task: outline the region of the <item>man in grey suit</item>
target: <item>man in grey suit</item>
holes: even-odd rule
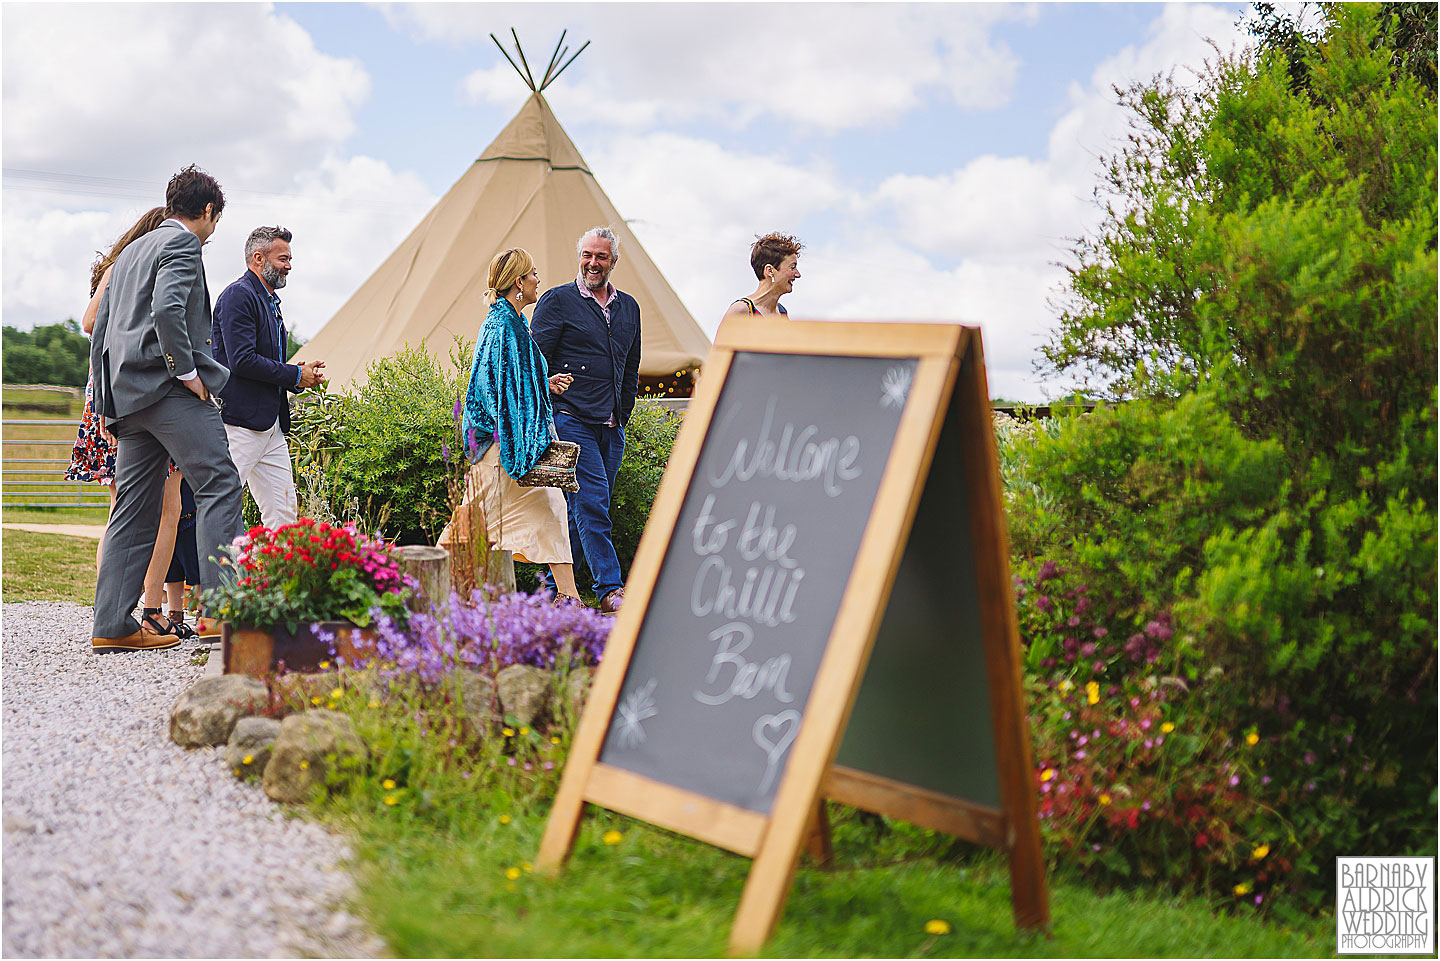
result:
[[[173,459],[194,491],[197,510],[196,538],[201,560],[201,588],[218,587],[221,570],[209,557],[239,534],[241,525],[241,488],[219,409],[211,399],[228,381],[229,371],[212,358],[210,302],[200,250],[214,230],[225,203],[219,183],[192,165],[174,175],[166,189],[166,221],[125,248],[112,268],[110,283],[99,304],[91,345],[95,411],[118,442],[115,475],[116,494],[97,581],[92,649],[96,653],[165,649],[179,644],[179,637],[159,635],[137,623],[132,614],[155,543],[168,461]]]

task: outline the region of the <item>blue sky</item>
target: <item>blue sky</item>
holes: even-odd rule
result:
[[[606,191],[703,328],[712,333],[727,303],[754,287],[745,257],[755,234],[780,228],[805,240],[801,280],[785,302],[796,317],[957,319],[984,327],[992,393],[1038,400],[1063,389],[1030,373],[1036,349],[1051,325],[1067,239],[1093,228],[1097,160],[1125,131],[1110,88],[1172,69],[1183,82],[1212,50],[1242,42],[1241,4],[350,4],[346,3],[11,5],[3,7],[3,309],[6,323],[26,327],[80,314],[90,260],[152,202],[174,169],[196,161],[224,183],[231,205],[205,256],[212,295],[240,273],[243,238],[254,223],[283,222],[298,234],[286,313],[304,336],[317,331],[509,121],[528,92],[487,36],[516,26],[537,74],[564,28],[570,48],[593,41],[546,96]]]

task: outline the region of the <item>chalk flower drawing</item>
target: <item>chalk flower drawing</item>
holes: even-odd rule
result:
[[[657,684],[657,679],[651,678],[645,685],[630,692],[620,706],[617,721],[619,746],[623,748],[632,748],[647,740],[641,723],[659,713],[652,698]]]
[[[902,367],[891,367],[883,376],[881,386],[882,390],[881,405],[885,407],[903,407],[913,379],[913,373],[910,368]]]

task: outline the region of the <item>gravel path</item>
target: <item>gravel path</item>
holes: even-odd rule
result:
[[[343,866],[350,854],[345,840],[314,824],[285,816],[256,784],[236,781],[225,768],[222,748],[183,750],[168,740],[168,714],[177,696],[204,673],[189,644],[164,652],[95,656],[89,650],[91,609],[67,603],[3,604],[0,698],[3,703],[3,781],[3,954],[7,957],[374,957],[386,949],[344,906],[355,890]]]

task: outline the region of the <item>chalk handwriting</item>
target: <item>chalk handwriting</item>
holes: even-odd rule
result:
[[[709,479],[715,488],[722,488],[733,479],[744,482],[759,477],[794,483],[819,481],[828,497],[836,497],[843,491],[843,481],[858,479],[862,470],[856,465],[860,452],[860,441],[857,435],[816,440],[820,428],[813,424],[800,427],[787,422],[780,428],[778,439],[772,439],[771,434],[777,400],[773,395],[769,400],[757,437],[740,439],[722,471]]]
[[[790,654],[782,654],[760,663],[753,662],[741,656],[755,639],[752,629],[742,622],[731,622],[709,633],[710,640],[719,642],[704,683],[708,686],[719,686],[713,694],[700,689],[694,692],[696,701],[712,706],[724,704],[736,696],[749,700],[768,689],[781,703],[790,703],[795,697],[785,689],[785,684],[791,662]]]

